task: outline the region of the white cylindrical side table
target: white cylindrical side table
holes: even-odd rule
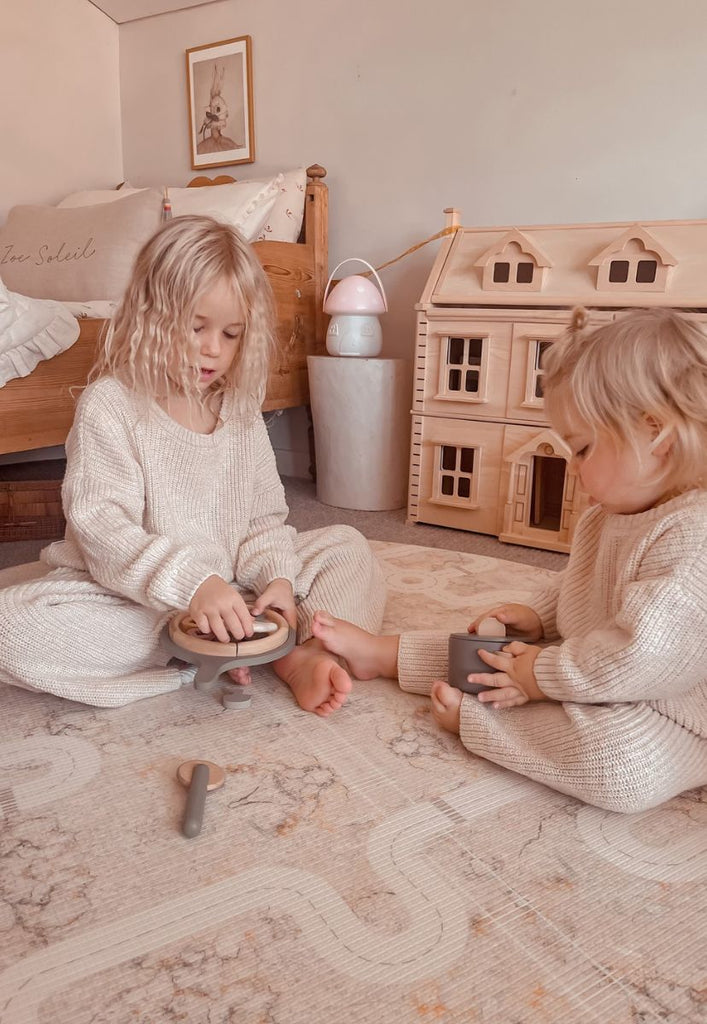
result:
[[[406,504],[409,461],[410,415],[410,363],[402,359],[327,356],[308,356],[309,384],[316,457],[318,499],[325,504],[352,510],[387,510],[401,508]]]

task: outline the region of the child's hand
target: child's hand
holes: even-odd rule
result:
[[[534,663],[543,648],[526,644],[515,640],[498,653],[480,650],[479,657],[497,671],[492,674],[475,673],[469,676],[470,681],[493,687],[495,689],[478,692],[477,699],[483,703],[491,703],[495,709],[507,708],[521,705],[529,701],[548,700],[537,684],[534,671]]]
[[[528,606],[517,603],[510,603],[499,606],[480,615],[468,626],[468,633],[476,632],[479,623],[485,618],[492,617],[502,623],[514,633],[521,635],[528,641],[533,642],[543,638],[543,628],[541,620],[537,613]]]
[[[432,714],[436,722],[448,731],[458,735],[460,731],[460,713],[463,696],[462,692],[442,680],[437,680],[432,683],[431,692],[431,704]]]
[[[286,620],[291,628],[296,629],[297,624],[296,609],[292,586],[289,580],[279,578],[271,581],[263,592],[257,599],[253,605],[252,610],[253,615],[261,614],[266,608],[271,607],[280,612]]]
[[[251,613],[238,591],[218,575],[211,575],[199,586],[193,596],[189,606],[189,611],[199,631],[205,634],[211,632],[220,642],[227,643],[234,639],[239,640],[252,635],[253,630]]]

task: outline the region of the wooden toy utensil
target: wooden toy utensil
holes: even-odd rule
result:
[[[205,801],[207,792],[221,788],[225,782],[225,771],[213,762],[195,760],[182,763],[177,770],[177,779],[184,786],[188,788],[188,793],[182,825],[182,833],[189,838],[199,835],[202,826]]]

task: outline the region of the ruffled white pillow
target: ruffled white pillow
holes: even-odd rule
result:
[[[0,387],[15,378],[28,375],[41,360],[50,358],[69,348],[77,340],[79,333],[79,323],[61,303],[51,300],[36,299],[12,292],[0,280]]]

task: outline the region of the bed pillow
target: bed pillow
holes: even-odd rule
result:
[[[177,188],[169,187],[168,191],[174,217],[190,214],[207,215],[237,228],[248,241],[254,240],[262,229],[275,204],[278,197],[283,175],[279,175],[266,181],[247,181],[215,186]]]
[[[10,380],[28,375],[41,360],[50,358],[68,348],[77,340],[79,333],[79,322],[60,302],[30,298],[9,291],[0,279],[0,388]]]
[[[297,242],[301,231],[304,213],[307,178],[306,169],[303,167],[281,174],[282,180],[275,203],[263,227],[257,237],[258,241],[265,240]]]
[[[137,188],[127,185],[122,185],[114,189],[96,190],[85,190],[70,194],[57,204],[57,208],[72,208],[99,204],[119,200],[142,191],[148,191],[144,188]]]
[[[194,197],[194,189],[169,188],[174,213],[175,196],[181,212],[211,212],[235,224],[248,239],[296,242],[300,235],[304,213],[307,178],[306,168],[300,167],[267,180],[235,182],[236,188],[230,185],[204,187],[219,189],[218,193],[206,195],[202,190]],[[80,191],[69,195],[58,204],[59,208],[73,207],[115,201],[126,195],[141,191],[126,182],[114,189]],[[254,195],[256,207],[243,222],[240,202],[245,199],[246,207]],[[274,201],[270,206],[273,181],[276,187]],[[180,202],[182,194],[187,195],[185,203]],[[226,188],[232,191],[224,193],[220,190]]]
[[[114,202],[66,209],[48,206],[16,206],[10,210],[6,223],[0,230],[0,277],[11,291],[32,297],[67,301],[118,300],[126,287],[135,257],[143,244],[159,226],[161,221],[162,199],[158,191],[146,190]]]

